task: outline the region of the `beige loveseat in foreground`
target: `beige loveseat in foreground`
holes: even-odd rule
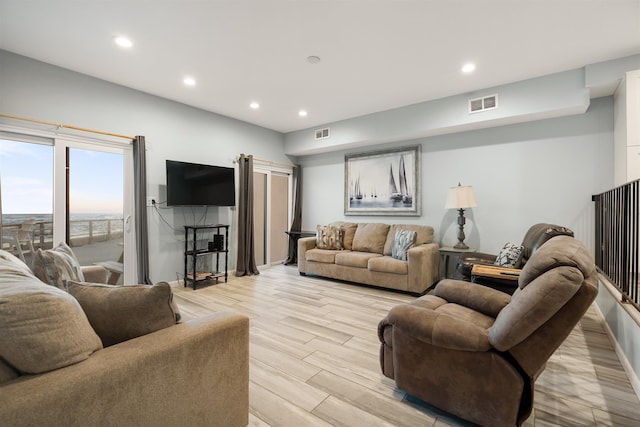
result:
[[[0,426],[246,426],[248,421],[249,347],[249,318],[230,312],[221,312],[177,325],[170,303],[172,296],[170,285],[119,287],[81,283],[74,285],[76,294],[42,282],[21,261],[4,251],[0,251]],[[137,289],[159,302],[159,315],[170,320],[155,321],[157,330],[114,344],[107,341],[132,331],[106,331],[96,327],[97,315],[89,316],[88,297],[98,292],[108,302],[119,291],[137,293]],[[113,324],[144,328],[149,325],[130,319],[146,315],[147,310],[128,310],[130,316],[121,313],[103,322],[107,329]],[[109,309],[109,303],[99,303],[95,310]]]
[[[439,261],[439,245],[433,242],[434,228],[427,226],[405,224],[363,223],[335,222],[328,225],[343,228],[343,250],[316,248],[317,237],[300,238],[298,242],[298,268],[301,275],[311,274],[325,277],[421,294],[438,281]],[[407,261],[393,258],[392,251],[397,230],[416,231],[415,245],[406,251]]]

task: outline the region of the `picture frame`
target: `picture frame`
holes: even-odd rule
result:
[[[344,215],[350,215],[411,216],[421,216],[421,146],[417,145],[356,154],[345,155],[344,204]]]

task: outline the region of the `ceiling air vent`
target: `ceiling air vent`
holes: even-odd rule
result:
[[[329,138],[330,136],[330,132],[329,128],[325,128],[323,129],[319,129],[315,130],[315,140],[319,140]]]
[[[486,97],[473,99],[469,100],[469,113],[475,113],[489,110],[494,109],[498,107],[498,95],[491,95]]]

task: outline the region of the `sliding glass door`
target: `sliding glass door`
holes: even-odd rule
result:
[[[254,164],[254,241],[256,261],[257,266],[265,266],[281,263],[288,257],[288,237],[286,233],[291,222],[291,205],[292,173],[291,168],[281,167],[270,165]]]
[[[122,152],[99,151],[83,148],[67,147],[66,166],[67,175],[65,241],[72,247],[82,265],[101,264],[109,270],[109,281],[113,284],[122,284],[124,269],[124,156]]]
[[[0,139],[0,227],[2,238],[2,248],[16,254],[30,264],[33,257],[32,252],[38,248],[50,248],[63,241],[71,246],[81,265],[101,264],[109,270],[111,283],[134,283],[135,273],[126,261],[125,252],[134,246],[131,224],[132,200],[132,156],[130,147],[124,144],[115,145],[103,142],[76,138],[48,138],[2,133]],[[16,240],[18,233],[23,238]]]

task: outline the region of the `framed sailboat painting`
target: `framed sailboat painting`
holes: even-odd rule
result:
[[[350,215],[421,216],[421,146],[411,146],[358,154],[350,154],[345,156],[344,213]]]

